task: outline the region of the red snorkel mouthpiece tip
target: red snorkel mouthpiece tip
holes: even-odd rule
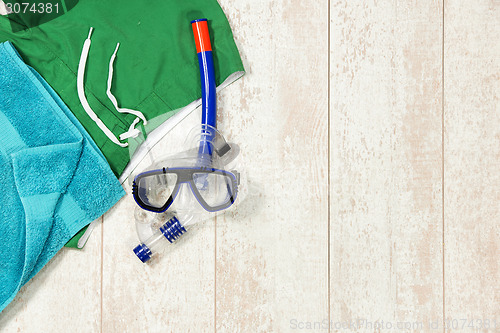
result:
[[[196,47],[197,53],[208,51],[212,51],[212,47],[208,27],[208,22],[206,18],[202,18],[204,19],[199,19],[191,21]]]

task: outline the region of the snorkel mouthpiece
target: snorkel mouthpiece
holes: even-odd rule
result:
[[[151,251],[145,244],[141,244],[134,248],[133,250],[136,256],[144,263],[145,263],[151,259],[152,252]]]
[[[175,216],[169,220],[161,227],[149,238],[143,243],[138,245],[133,251],[138,258],[144,263],[150,260],[153,253],[157,251],[157,248],[163,238],[167,239],[171,243],[173,243],[181,237],[187,230],[181,223],[178,218]]]

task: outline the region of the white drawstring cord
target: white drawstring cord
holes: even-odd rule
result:
[[[121,134],[120,136],[120,140],[125,140],[129,138],[135,138],[141,134],[141,131],[135,128],[135,126],[139,123],[141,119],[140,118],[136,118],[132,124],[130,126],[128,131]]]
[[[135,110],[124,108],[120,108],[117,101],[116,97],[112,94],[111,90],[113,77],[113,71],[114,63],[120,44],[118,42],[115,50],[110,60],[109,67],[109,71],[107,85],[107,95],[108,97],[112,102],[118,112],[132,114],[139,118],[143,121],[145,126],[147,123],[147,121],[145,117],[142,112]]]
[[[82,105],[84,109],[89,116],[98,126],[112,142],[122,147],[127,147],[129,143],[121,143],[107,127],[99,118],[92,109],[89,104],[86,97],[84,89],[84,80],[86,63],[91,43],[91,36],[93,29],[91,26],[89,34],[86,40],[85,40],[80,59],[78,68],[77,83],[77,89],[79,98]]]
[[[93,30],[91,26],[87,39],[85,40],[80,59],[78,68],[77,81],[77,90],[80,101],[84,109],[89,116],[112,142],[122,147],[127,147],[129,143],[124,143],[120,142],[107,126],[102,122],[90,106],[86,97],[84,88],[85,70],[91,43],[91,37]],[[139,111],[118,107],[118,103],[115,96],[111,92],[113,73],[113,66],[119,46],[119,42],[111,58],[109,68],[107,87],[107,94],[118,112],[132,114],[138,116],[131,125],[128,131],[120,135],[120,140],[124,140],[137,137],[141,132],[137,129],[134,128],[142,119],[145,125],[147,121],[144,115]]]

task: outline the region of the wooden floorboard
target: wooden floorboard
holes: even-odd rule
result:
[[[332,1],[330,18],[331,30],[330,108],[331,240],[330,278],[331,317],[334,324],[355,323],[350,326],[365,332],[383,331],[388,329],[425,328],[430,321],[442,318],[443,309],[442,210],[442,7],[441,1],[423,2],[384,2],[374,1],[360,2]]]
[[[468,1],[446,0],[445,5],[445,68],[444,72],[445,84],[444,114],[445,134],[444,140],[445,162],[444,188],[445,192],[445,324],[455,332],[468,331],[500,332],[500,49],[500,1],[477,1],[473,3]]]

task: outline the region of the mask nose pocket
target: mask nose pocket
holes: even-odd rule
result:
[[[197,201],[193,194],[189,183],[185,182],[187,183],[182,183],[179,187],[179,188],[175,197],[174,204],[177,209],[185,209],[190,208],[195,206],[193,205],[197,205]]]

